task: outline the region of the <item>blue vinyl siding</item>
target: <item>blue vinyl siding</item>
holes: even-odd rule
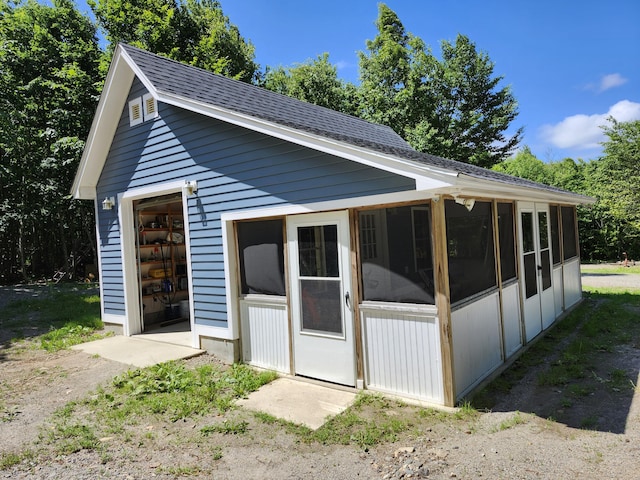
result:
[[[129,127],[128,102],[125,107],[98,184],[97,192],[99,201],[106,196],[115,196],[130,189],[187,178],[198,181],[198,195],[188,199],[188,219],[190,231],[193,293],[196,323],[223,326],[227,321],[224,283],[225,279],[220,213],[269,206],[299,204],[410,190],[416,188],[413,180],[306,148],[165,104],[158,104],[159,118]],[[99,211],[98,220],[102,258],[105,312],[124,315],[120,241],[120,228],[116,211]],[[128,100],[147,93],[141,83],[135,78]]]

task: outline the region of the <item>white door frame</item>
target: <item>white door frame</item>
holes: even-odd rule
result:
[[[353,309],[353,298],[351,277],[349,216],[347,210],[342,211],[291,216],[287,217],[287,239],[289,258],[292,332],[294,373],[318,379],[351,386],[356,386],[356,364]],[[337,229],[337,258],[339,273],[337,277],[323,276],[304,277],[300,272],[299,259],[298,228],[324,226],[336,225]],[[303,298],[302,285],[303,281],[316,282],[339,283],[339,298],[335,293],[332,299],[334,308],[337,297],[342,321],[342,332],[333,332],[317,331],[303,325],[303,302],[312,297]]]
[[[518,206],[518,226],[520,253],[519,257],[521,276],[521,288],[523,303],[523,310],[525,333],[525,338],[528,342],[538,335],[541,331],[549,327],[555,319],[555,309],[553,287],[553,272],[549,216],[549,204],[525,203],[520,202]],[[523,213],[531,215],[531,233],[532,237],[529,241],[530,246],[525,250],[525,242]],[[531,271],[533,267],[536,282],[529,287],[535,286],[536,292],[527,298],[527,269]],[[546,232],[540,232],[541,221],[546,215]],[[545,288],[543,270],[547,270],[549,284]],[[543,243],[546,237],[546,245]]]
[[[140,310],[140,291],[138,281],[136,253],[136,241],[135,220],[133,206],[133,201],[181,192],[184,220],[184,230],[189,293],[190,313],[190,328],[192,333],[191,344],[192,348],[198,348],[198,342],[194,327],[195,323],[193,297],[192,274],[188,212],[186,184],[183,180],[129,190],[118,195],[118,214],[119,218],[122,262],[124,302],[125,310],[124,335],[128,336],[143,333],[143,321]]]

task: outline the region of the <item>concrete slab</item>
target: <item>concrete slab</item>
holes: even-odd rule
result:
[[[287,378],[279,378],[250,394],[248,398],[240,400],[238,404],[250,410],[263,412],[274,416],[315,430],[322,426],[329,418],[340,413],[353,403],[357,393]]]
[[[139,368],[143,368],[167,361],[193,357],[204,353],[204,351],[180,345],[148,340],[138,337],[128,337],[120,335],[73,346],[72,350],[79,350],[91,355],[95,355]]]

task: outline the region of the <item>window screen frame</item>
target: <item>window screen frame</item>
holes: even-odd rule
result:
[[[549,223],[551,239],[552,257],[552,261],[554,266],[561,264],[563,260],[561,233],[561,228],[560,207],[557,205],[550,205],[549,210],[550,214],[549,219]]]
[[[564,205],[560,207],[562,239],[563,262],[569,261],[579,256],[578,235],[578,231],[576,221],[576,207]],[[570,218],[565,216],[565,212],[570,212]],[[568,231],[572,232],[571,236],[567,235]]]
[[[464,205],[457,204],[453,199],[445,199],[445,217],[447,241],[447,256],[449,275],[449,283],[450,301],[452,308],[458,307],[463,305],[498,289],[498,279],[496,259],[495,230],[495,219],[493,213],[493,200],[476,200],[473,208],[470,212]],[[452,219],[454,212],[467,216],[465,214],[473,215],[473,211],[482,206],[488,210],[488,214],[484,216],[490,223],[486,236],[485,241],[491,243],[484,246],[484,253],[491,256],[493,260],[490,269],[486,275],[486,280],[491,280],[492,276],[492,281],[483,282],[480,288],[472,287],[463,295],[458,294],[459,287],[455,286],[452,281],[458,281],[458,276],[464,279],[468,272],[467,267],[463,268],[459,265],[452,269],[452,258],[458,256],[457,252],[458,246],[454,245],[453,235],[450,234],[451,230],[449,221],[450,215]],[[474,285],[473,281],[468,285]],[[458,272],[464,272],[459,275]],[[461,242],[460,246],[464,246]]]
[[[431,201],[395,205],[383,205],[377,208],[358,209],[356,213],[358,220],[358,271],[360,295],[363,302],[385,303],[399,305],[435,306],[434,248],[433,219],[433,207]],[[406,288],[404,298],[398,292],[403,289],[398,286],[404,283]],[[376,261],[369,257],[366,253],[376,251]],[[387,284],[397,289],[387,289],[378,286]],[[397,242],[406,243],[405,248],[397,248]],[[368,222],[363,222],[363,216],[370,216]],[[424,245],[416,245],[417,241],[425,241]],[[374,228],[372,218],[378,218]],[[411,251],[410,256],[406,255],[407,251]],[[400,229],[396,222],[401,222]],[[375,231],[375,242],[372,236]],[[371,286],[366,285],[371,281]]]
[[[504,286],[517,281],[519,276],[518,265],[518,240],[516,224],[517,218],[516,205],[511,201],[502,201],[496,200],[497,226],[498,239],[499,243],[499,249],[501,281]],[[511,220],[510,229],[511,237],[510,253],[504,250],[503,234],[508,230],[501,228],[500,215],[500,205],[509,207]],[[505,276],[505,264],[504,260],[507,256],[511,257],[513,275]]]

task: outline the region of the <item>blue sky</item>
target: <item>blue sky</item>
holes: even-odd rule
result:
[[[495,64],[494,74],[504,76],[503,85],[510,85],[519,105],[519,116],[513,124],[514,130],[522,125],[525,129],[522,146],[528,145],[537,157],[548,162],[568,158],[596,159],[601,153],[600,142],[605,139],[599,126],[611,115],[621,121],[640,119],[640,0],[386,0],[386,4],[397,14],[407,31],[421,38],[439,56],[441,39],[454,41],[458,32],[467,35],[479,50],[486,52]],[[304,0],[220,0],[224,12],[245,38],[255,45],[256,60],[264,71],[265,66],[291,66],[328,52],[331,63],[337,65],[340,79],[358,82],[358,51],[365,51],[366,40],[375,38],[379,0],[325,0],[317,3]],[[89,11],[83,0],[78,0],[81,10]]]
[[[520,114],[513,125],[526,127],[522,145],[528,145],[536,156],[545,161],[560,160],[566,157],[589,159],[597,158],[601,151],[600,142],[605,140],[599,127],[610,114],[622,121],[640,119],[640,0],[387,0],[386,4],[397,14],[407,31],[421,38],[439,56],[441,39],[454,41],[458,32],[467,35],[479,50],[486,52],[495,64],[494,74],[504,76],[504,85],[510,85],[519,105]],[[377,0],[326,0],[319,2],[300,0],[220,0],[224,12],[256,49],[256,61],[262,66],[291,66],[328,51],[330,61],[339,67],[338,74],[342,79],[358,82],[358,51],[366,48],[365,41],[376,36]]]

